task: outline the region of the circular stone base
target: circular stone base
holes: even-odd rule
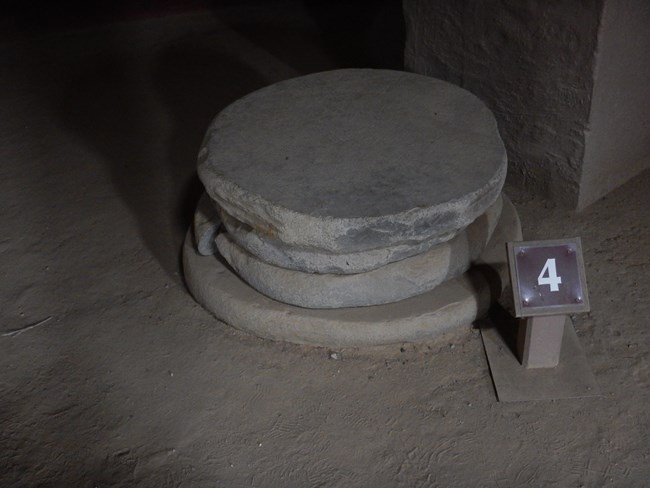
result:
[[[264,296],[245,283],[217,255],[201,256],[196,250],[190,233],[187,237],[183,249],[184,272],[189,289],[198,302],[220,319],[237,328],[268,339],[331,347],[365,346],[431,340],[457,327],[467,325],[486,313],[491,303],[498,298],[507,274],[505,241],[521,240],[520,223],[515,209],[505,197],[501,219],[489,244],[479,260],[483,265],[474,267],[461,276],[445,282],[429,292],[395,303],[366,307],[323,310],[301,308],[281,303]]]

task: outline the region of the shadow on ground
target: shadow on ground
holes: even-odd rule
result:
[[[61,112],[67,124],[93,148],[101,153],[117,192],[132,212],[146,246],[169,274],[178,273],[180,248],[202,188],[195,171],[197,153],[204,133],[213,116],[234,100],[266,84],[254,71],[220,52],[194,43],[171,46],[154,59],[147,58],[125,59],[124,52],[109,53],[95,59],[78,78],[71,81],[66,89]]]

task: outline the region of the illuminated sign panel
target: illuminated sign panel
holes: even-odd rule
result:
[[[558,240],[518,242],[508,243],[508,254],[516,313],[517,317],[526,317],[544,315],[557,315],[589,311],[589,305],[580,238]]]

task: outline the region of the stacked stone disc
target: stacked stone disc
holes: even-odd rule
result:
[[[519,220],[511,203],[501,193],[508,162],[494,117],[482,102],[465,90],[433,78],[398,71],[349,69],[318,73],[274,84],[236,101],[217,116],[209,128],[199,155],[199,175],[207,191],[196,211],[193,234],[188,235],[184,250],[185,277],[195,298],[219,318],[236,327],[268,338],[331,346],[367,345],[430,339],[459,326],[471,324],[499,295],[506,271],[505,241],[521,239]]]

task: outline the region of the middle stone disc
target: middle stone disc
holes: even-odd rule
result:
[[[429,291],[444,281],[464,273],[484,249],[500,219],[502,203],[504,201],[504,211],[509,210],[510,203],[500,197],[487,211],[452,239],[436,246],[423,253],[363,273],[353,274],[328,274],[308,273],[283,268],[266,263],[249,253],[234,242],[228,233],[223,232],[217,236],[216,241],[219,252],[243,279],[254,288],[269,297],[285,303],[308,308],[339,308],[378,305],[397,301]]]
[[[317,249],[287,245],[276,239],[259,234],[251,227],[237,220],[219,207],[217,211],[230,239],[244,250],[266,263],[287,269],[310,273],[331,274],[351,274],[364,273],[427,251],[436,246],[441,244],[438,238],[411,243],[405,243],[379,248],[347,253],[335,253],[322,251]],[[500,215],[503,200],[499,197],[485,212],[495,223]],[[443,240],[450,240],[456,232]]]

